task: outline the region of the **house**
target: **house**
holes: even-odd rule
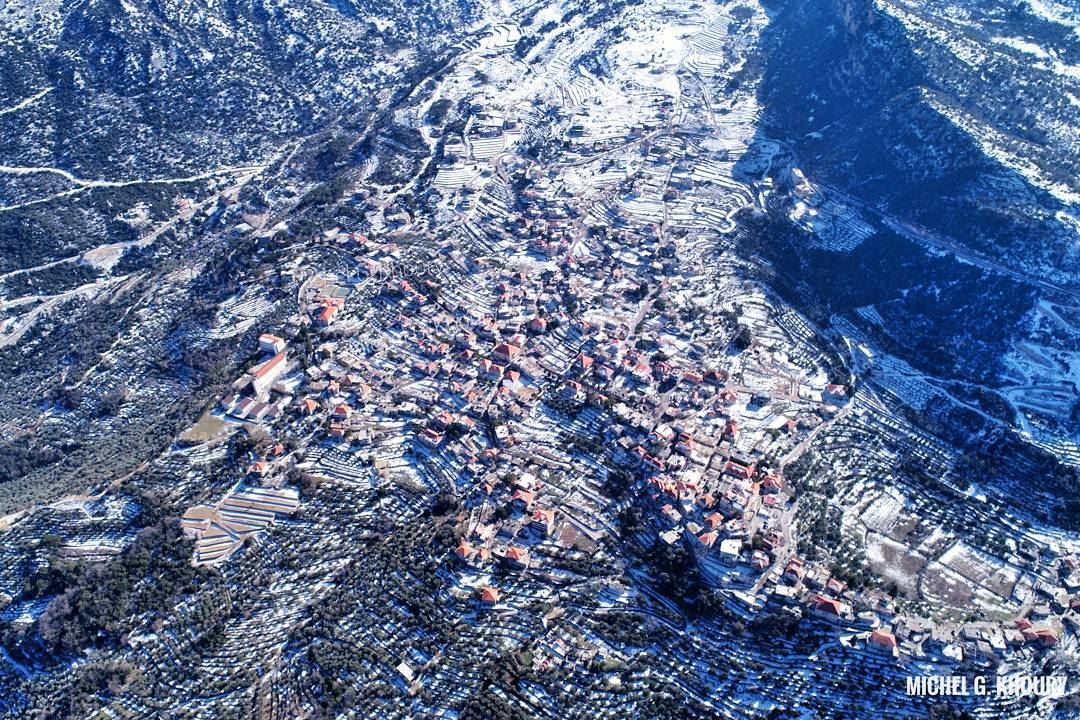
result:
[[[842,405],[848,400],[848,393],[847,389],[844,385],[834,384],[830,384],[826,386],[825,390],[822,394],[822,401],[828,404],[835,405]]]
[[[652,378],[652,369],[646,357],[640,354],[633,362],[629,362],[624,363],[629,369],[631,375],[640,383],[648,383]]]
[[[782,580],[789,585],[797,585],[803,578],[805,574],[804,562],[800,558],[796,557],[789,561],[782,576]]]
[[[659,533],[659,538],[664,541],[668,545],[674,545],[679,542],[682,535],[679,529],[673,528],[674,529]]]
[[[605,381],[609,381],[614,378],[616,373],[614,369],[607,365],[600,365],[595,368],[594,373],[598,378]]]
[[[565,401],[576,404],[581,404],[585,402],[586,398],[586,394],[581,384],[575,381],[569,380],[563,384],[559,391],[559,396]]]
[[[472,418],[464,414],[457,417],[452,424],[452,427],[463,433],[468,433],[474,430],[476,426],[476,421]]]
[[[682,519],[682,515],[670,504],[665,504],[661,509],[660,513],[670,521],[673,525],[679,523]]]
[[[492,356],[494,360],[504,365],[508,365],[515,361],[515,360],[521,352],[521,347],[517,345],[505,342],[501,342],[495,346],[492,352]]]
[[[703,549],[708,550],[715,544],[719,537],[717,533],[711,532],[705,532],[700,535],[696,536],[697,542],[701,545]],[[695,525],[697,529],[701,528]]]
[[[775,474],[769,474],[762,480],[760,488],[761,495],[778,493],[782,488],[782,482],[779,476]]]
[[[740,556],[742,545],[742,541],[738,539],[730,538],[722,541],[720,547],[720,555],[721,561],[728,565],[735,565],[738,561]]]
[[[1049,628],[1043,627],[1033,627],[1029,629],[1021,630],[1022,635],[1026,643],[1037,644],[1044,648],[1050,647],[1056,644],[1058,640],[1057,634]]]
[[[785,606],[793,606],[798,600],[800,591],[794,587],[783,585],[776,585],[773,590],[770,600]]]
[[[753,464],[749,465],[743,465],[730,459],[726,464],[724,469],[726,473],[734,477],[742,479],[751,479],[754,474],[755,467]]]
[[[530,560],[528,552],[523,548],[516,546],[511,546],[507,548],[504,558],[506,564],[512,567],[523,569],[528,568]]]
[[[359,258],[358,274],[360,278],[370,277],[381,272],[382,268],[381,264],[373,258]]]
[[[537,508],[533,511],[530,523],[530,527],[542,535],[547,536],[552,532],[554,526],[555,514],[554,510]]]
[[[634,452],[636,443],[630,436],[623,436],[616,440],[612,449],[612,455],[614,460],[617,464],[625,466],[634,464],[640,461],[640,457]]]
[[[496,443],[501,447],[510,447],[516,444],[516,440],[511,431],[510,426],[503,424],[494,427],[494,434]]]
[[[658,425],[650,434],[648,439],[652,445],[657,446],[669,443],[676,437],[675,431],[670,427],[666,425]]]
[[[472,559],[475,554],[476,556],[476,549],[464,539],[462,539],[454,552],[458,559],[466,562]]]
[[[285,350],[286,344],[284,339],[273,334],[265,333],[258,337],[259,348],[262,352],[270,354],[276,354]]]
[[[430,428],[424,428],[419,435],[419,439],[422,444],[430,448],[435,448],[440,444],[443,438],[443,433],[440,433]]]
[[[898,654],[897,639],[893,633],[883,628],[877,628],[871,632],[868,641],[868,647],[881,652],[896,655]]]
[[[718,512],[713,512],[704,518],[706,523],[711,530],[715,530],[722,526],[725,521],[724,516]]]
[[[784,544],[784,540],[783,536],[774,530],[768,530],[763,537],[763,547],[767,550],[772,551]]]
[[[533,492],[519,488],[514,491],[510,503],[516,506],[523,511],[528,511],[530,508],[534,499],[534,495]]]
[[[809,589],[815,591],[819,591],[823,590],[830,576],[827,568],[821,564],[816,564],[807,569],[803,578],[804,585]]]
[[[521,381],[521,373],[515,370],[506,370],[504,376],[502,386],[510,392],[517,392],[525,387]]]
[[[811,612],[816,616],[822,619],[832,622],[838,622],[846,618],[849,614],[849,610],[846,605],[838,600],[821,596],[817,596],[814,600]]]
[[[703,377],[706,382],[715,385],[720,385],[727,381],[727,372],[710,369],[704,373]]]
[[[473,333],[463,330],[455,336],[455,346],[459,349],[471,349],[475,347],[477,339],[477,336]]]
[[[739,538],[743,538],[747,537],[748,532],[746,524],[743,520],[736,518],[727,522],[724,526],[724,532],[727,537]]]
[[[442,432],[455,423],[455,419],[453,415],[447,411],[443,411],[433,417],[430,423],[430,427],[437,432]]]
[[[283,351],[277,353],[264,363],[253,368],[249,371],[252,387],[256,395],[261,396],[266,394],[274,383],[280,378],[287,368],[287,354]]]
[[[482,606],[489,607],[493,606],[499,601],[500,595],[498,589],[489,586],[485,586],[478,589],[478,596],[479,602]]]
[[[415,673],[409,664],[403,661],[395,667],[397,671],[406,681],[411,683],[415,678]]]
[[[609,362],[613,364],[618,364],[622,359],[625,353],[625,342],[617,339],[606,343],[600,351],[600,354]]]
[[[571,368],[578,373],[585,373],[594,365],[594,358],[584,354],[579,354],[575,359]]]
[[[739,427],[737,422],[733,419],[728,419],[722,434],[723,439],[727,440],[730,442],[735,442],[739,435]]]
[[[482,359],[479,364],[479,374],[486,379],[496,381],[501,379],[504,371],[503,367],[494,363],[487,359]]]
[[[338,304],[326,303],[317,314],[315,320],[315,324],[320,327],[327,327],[332,324],[333,320],[337,313],[339,308]]]

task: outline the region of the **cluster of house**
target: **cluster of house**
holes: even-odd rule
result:
[[[772,601],[792,607],[801,605],[805,612],[834,626],[841,644],[886,653],[895,657],[905,656],[917,659],[927,659],[949,664],[969,663],[976,666],[994,664],[1012,653],[1036,653],[1057,644],[1063,630],[1061,621],[1046,608],[1035,607],[1026,609],[1019,617],[1009,622],[981,621],[937,621],[898,613],[891,598],[879,591],[850,592],[832,578],[824,588],[816,584],[787,585],[773,594]]]
[[[1048,646],[1060,636],[1060,625],[1026,616],[1007,632],[963,625],[954,633],[895,613],[887,596],[850,590],[822,564],[805,561],[794,552],[795,503],[783,477],[776,450],[789,447],[848,400],[848,388],[793,373],[768,385],[735,382],[723,358],[668,324],[663,337],[641,332],[639,307],[648,301],[648,283],[633,276],[634,267],[645,277],[665,274],[677,247],[648,226],[619,239],[641,262],[601,263],[594,257],[574,257],[578,240],[573,207],[545,202],[542,191],[523,193],[523,209],[500,232],[531,237],[534,252],[565,257],[566,262],[519,265],[466,260],[450,241],[437,248],[435,262],[457,264],[465,272],[482,274],[495,302],[471,303],[429,277],[400,277],[385,271],[401,259],[398,247],[353,234],[338,236],[359,268],[346,280],[315,275],[301,287],[301,311],[283,335],[297,338],[301,326],[328,329],[360,285],[373,286],[381,324],[379,344],[357,341],[343,333],[326,333],[294,359],[284,338],[266,333],[258,339],[263,357],[242,376],[220,406],[223,413],[245,421],[303,418],[323,432],[316,441],[361,453],[379,442],[382,424],[392,418],[412,435],[412,454],[449,468],[471,511],[453,559],[460,571],[483,574],[493,567],[543,576],[546,552],[593,553],[605,531],[582,520],[583,513],[567,504],[565,488],[576,481],[545,482],[537,470],[568,472],[564,459],[546,458],[535,444],[521,449],[534,431],[525,429],[539,412],[554,412],[568,426],[587,410],[604,420],[595,438],[580,437],[590,454],[632,479],[630,489],[656,542],[689,547],[703,575],[722,591],[732,608],[748,617],[775,603],[825,620],[844,630],[845,641],[894,654],[940,651],[944,658],[988,648]],[[233,498],[250,503],[250,493],[280,493],[260,467],[280,462],[269,456],[253,462],[248,484],[215,507],[193,507],[184,523],[198,538],[197,561],[219,562],[291,504],[285,497],[257,507],[255,517],[238,512]],[[499,607],[504,590],[493,580],[474,587],[479,608]]]
[[[570,417],[587,407],[610,410],[611,419],[596,450],[609,454],[614,465],[639,475],[645,502],[654,505],[662,542],[676,543],[686,536],[704,564],[765,571],[788,556],[791,504],[780,474],[761,463],[760,432],[743,433],[740,412],[753,406],[756,426],[770,397],[730,383],[726,370],[702,368],[635,337],[626,317],[590,311],[575,320],[567,310],[568,301],[606,307],[610,300],[641,289],[632,279],[598,266],[583,274],[592,282],[581,284],[582,268],[535,266],[535,271],[480,266],[496,296],[494,310],[479,310],[465,302],[442,300],[439,285],[430,279],[415,281],[377,272],[394,261],[395,246],[349,234],[346,245],[357,252],[358,275],[374,278],[393,322],[383,330],[385,347],[359,349],[344,339],[324,339],[301,371],[291,362],[283,338],[264,334],[258,343],[265,357],[236,383],[236,394],[223,399],[223,411],[242,419],[274,418],[291,405],[298,414],[319,419],[330,442],[371,443],[375,415],[405,418],[415,430],[416,450],[455,463],[484,490],[486,506],[503,510],[488,524],[477,522],[457,550],[460,561],[475,564],[497,562],[528,569],[529,551],[495,537],[515,537],[523,530],[569,547],[597,539],[588,529],[564,521],[532,473],[517,471],[518,428],[541,400]],[[324,328],[348,298],[350,283],[317,276],[303,283],[301,324]],[[556,239],[569,212],[542,206],[538,195],[525,209],[522,227],[531,235]],[[833,386],[819,390],[816,401],[844,402],[844,388]],[[793,419],[768,416],[781,433],[796,434],[801,428]],[[641,241],[663,258],[664,248],[655,232]],[[747,572],[732,572],[730,581],[749,582]],[[486,602],[497,602],[497,589],[491,587]],[[446,243],[438,252],[452,256],[454,247]]]
[[[892,655],[956,664],[965,663],[977,666],[992,665],[1014,653],[1031,655],[1056,645],[1067,629],[1074,634],[1080,627],[1080,596],[1071,595],[1067,585],[1080,580],[1080,559],[1068,555],[1061,562],[1062,587],[1039,582],[1035,587],[1036,595],[1043,601],[1022,606],[1017,617],[1008,621],[976,620],[936,621],[899,612],[893,599],[880,589],[852,590],[820,564],[804,563],[798,556],[790,559],[768,599],[768,605],[813,616],[832,625],[842,645],[882,652]]]
[[[232,384],[232,392],[220,399],[220,406],[227,415],[238,420],[249,421],[272,421],[279,417],[292,401],[297,387],[297,378],[285,379],[289,372],[295,368],[295,364],[289,357],[284,339],[268,333],[259,336],[259,350],[263,355],[261,359]]]
[[[457,546],[453,550],[455,562],[463,569],[480,572],[492,569],[497,564],[510,572],[532,570],[534,575],[547,576],[547,571],[534,554],[540,548],[568,554],[594,557],[598,550],[598,537],[557,508],[553,498],[544,497],[545,485],[529,473],[519,475],[511,474],[500,480],[492,474],[482,482],[480,490],[486,498],[472,522],[468,523]],[[499,587],[482,583],[475,588],[476,601],[481,609],[489,609],[498,605],[501,597]]]
[[[739,418],[740,408],[755,404],[758,416],[770,398],[729,383],[726,371],[700,368],[644,349],[649,344],[635,343],[625,322],[574,320],[565,310],[566,293],[573,293],[569,273],[546,267],[534,273],[498,268],[489,272],[497,300],[495,312],[482,312],[453,301],[436,302],[440,288],[430,280],[420,281],[418,293],[407,280],[385,279],[381,295],[397,314],[387,331],[398,362],[390,367],[327,342],[319,366],[310,366],[302,404],[305,414],[327,417],[329,434],[344,441],[369,441],[372,398],[391,399],[389,410],[414,422],[418,450],[456,463],[483,490],[485,507],[498,509],[472,525],[456,550],[458,561],[475,566],[498,562],[516,568],[530,568],[530,552],[512,541],[523,532],[569,546],[596,539],[564,518],[531,472],[517,472],[518,428],[541,400],[571,417],[588,406],[612,411],[598,451],[608,451],[615,465],[642,474],[644,494],[669,525],[658,534],[668,544],[689,536],[705,562],[710,558],[730,567],[744,565],[760,574],[788,555],[791,506],[781,475],[761,462],[757,431],[744,441]],[[661,395],[676,399],[679,412],[694,412],[720,424],[713,431],[694,419],[656,422]],[[836,385],[818,390],[818,401],[845,402],[845,389]],[[497,605],[499,589],[485,586],[477,590],[481,605]],[[779,432],[794,435],[801,427],[793,420],[780,417]],[[576,352],[559,355],[569,337]],[[610,279],[623,291],[623,280],[617,272]],[[585,300],[589,295],[579,288],[575,297]]]
[[[336,283],[332,279],[320,276],[316,276],[305,283],[302,289],[301,299],[305,306],[305,310],[312,324],[320,328],[325,328],[332,325],[352,291],[351,287],[344,283]]]
[[[541,672],[557,667],[566,670],[575,666],[586,668],[595,663],[609,660],[621,662],[626,659],[607,643],[592,633],[570,624],[560,624],[550,630],[538,639],[533,650],[533,667]]]

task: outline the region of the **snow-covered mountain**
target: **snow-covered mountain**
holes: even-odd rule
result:
[[[473,18],[469,3],[420,0],[412,2],[257,0],[194,2],[171,0],[89,0],[69,3],[9,3],[0,13],[0,132],[6,165],[58,165],[83,176],[117,180],[204,171],[209,167],[250,163],[268,158],[284,140],[317,129],[330,118],[362,110],[371,93],[388,72],[398,72],[394,59],[412,55],[417,62],[450,42],[455,30]]]

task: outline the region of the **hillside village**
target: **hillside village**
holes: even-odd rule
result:
[[[494,289],[495,313],[483,315],[445,300],[440,285],[427,278],[414,284],[398,275],[367,275],[367,268],[393,264],[397,246],[342,232],[330,240],[356,257],[358,275],[331,283],[317,277],[304,295],[306,306],[283,331],[293,342],[267,332],[258,339],[265,358],[234,383],[237,393],[223,398],[216,412],[231,421],[254,422],[305,447],[291,454],[271,441],[265,454],[252,458],[246,480],[215,509],[198,505],[185,514],[188,529],[200,538],[195,562],[217,564],[229,556],[206,553],[207,527],[230,532],[218,517],[241,518],[247,533],[262,521],[297,508],[279,489],[291,468],[318,482],[379,486],[393,481],[449,491],[461,510],[450,580],[453,590],[489,611],[506,602],[491,574],[496,565],[559,582],[559,575],[544,566],[546,556],[595,557],[613,530],[636,544],[689,547],[693,561],[730,611],[747,621],[768,610],[806,614],[838,628],[842,642],[889,655],[991,661],[1052,646],[1078,621],[1069,592],[1080,584],[1076,555],[1060,560],[1061,582],[1037,586],[1043,599],[1012,622],[937,623],[897,611],[895,599],[878,590],[850,588],[826,563],[799,557],[798,495],[783,480],[783,466],[820,428],[851,408],[850,390],[754,341],[739,349],[739,331],[721,327],[710,344],[669,326],[660,344],[640,329],[651,295],[640,296],[641,279],[595,261],[595,286],[572,295],[592,320],[574,320],[565,309],[567,283],[559,271],[540,260],[526,263],[534,272],[474,269],[475,282]],[[376,295],[369,312],[389,320],[378,347],[327,321],[326,308],[336,308],[353,329],[366,323],[346,303],[326,305],[325,287],[338,297],[349,287]],[[616,498],[633,505],[634,526],[610,526],[611,504]],[[736,326],[764,338],[779,330],[760,315]],[[614,482],[627,483],[619,498],[607,496]],[[665,256],[656,241],[640,245]],[[638,333],[619,319],[637,318]]]
[[[900,412],[901,397],[866,379],[877,358],[867,345],[851,342],[842,357],[810,320],[779,301],[738,253],[742,224],[790,195],[789,214],[821,247],[854,248],[875,231],[857,210],[809,183],[780,144],[754,135],[760,109],[752,87],[733,82],[751,36],[765,24],[764,9],[748,3],[722,7],[677,3],[628,10],[627,23],[547,7],[526,20],[501,19],[461,47],[461,54],[396,119],[438,149],[406,183],[358,182],[343,199],[364,211],[337,219],[237,298],[271,287],[288,298],[270,321],[255,314],[236,335],[252,361],[152,466],[165,497],[184,506],[174,544],[190,556],[193,593],[162,618],[136,614],[116,657],[138,665],[151,696],[111,698],[97,717],[447,717],[570,717],[673,717],[681,705],[689,717],[866,717],[924,717],[936,699],[906,697],[905,675],[1017,672],[1070,661],[1080,626],[1080,542],[980,499],[954,509],[943,498],[961,497],[951,450]],[[136,542],[124,523],[135,510],[104,492],[52,506],[14,522],[0,550],[49,533],[64,556],[102,559]],[[6,560],[0,569],[4,621],[31,627],[49,603],[15,591],[30,573]],[[1047,717],[1050,704],[1002,698],[963,706],[981,717]],[[290,231],[287,222],[256,229],[229,203],[235,234],[263,241]],[[450,117],[432,122],[432,107],[446,100]],[[37,670],[10,662],[28,683]]]
[[[499,105],[477,103],[456,159],[439,167],[435,183],[446,199],[436,212],[462,221],[448,239],[423,237],[423,219],[400,220],[392,200],[361,229],[328,229],[322,242],[337,258],[333,275],[318,266],[295,268],[300,312],[258,340],[264,355],[214,411],[234,421],[257,422],[299,449],[253,457],[247,482],[276,488],[290,472],[324,485],[429,492],[454,510],[453,545],[439,574],[452,598],[479,614],[513,612],[573,580],[565,565],[606,562],[612,541],[682,559],[677,571],[696,575],[728,617],[780,627],[804,617],[841,647],[887,662],[958,668],[1030,662],[1060,642],[1072,643],[1077,621],[1077,554],[1046,555],[998,571],[984,553],[958,542],[940,559],[948,576],[975,580],[978,573],[1011,576],[1014,593],[995,598],[993,616],[966,616],[921,605],[866,579],[864,559],[820,550],[785,471],[818,436],[862,419],[879,400],[862,393],[810,339],[815,330],[793,312],[781,312],[759,288],[736,279],[706,247],[737,211],[754,203],[753,193],[703,145],[696,145],[695,111],[688,99],[646,101],[650,113],[622,135],[604,127],[625,117],[609,114],[593,128],[588,101],[574,107],[572,86],[561,97],[571,108],[565,153],[551,164],[507,152],[545,109],[542,102],[510,116],[500,86]],[[832,211],[830,225],[816,219],[807,226],[831,243],[858,243],[870,226]],[[537,667],[563,666],[575,646],[592,661],[597,647],[574,634],[532,652]],[[794,168],[795,219],[810,218],[827,200]],[[498,29],[479,51],[491,78],[516,34]],[[578,165],[596,163],[613,178],[590,195]],[[709,34],[692,41],[692,62],[708,64]],[[484,92],[472,69],[444,81]],[[425,683],[411,661],[398,669],[413,690]],[[727,214],[701,214],[703,195]],[[778,148],[754,147],[766,168]],[[728,123],[744,112],[736,94]],[[927,444],[926,469],[939,462]],[[615,586],[612,605],[627,592]],[[912,430],[914,447],[927,443]]]

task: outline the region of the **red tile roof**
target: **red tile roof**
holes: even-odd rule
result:
[[[284,352],[279,352],[264,363],[255,371],[254,376],[256,379],[260,379],[268,375],[279,365],[286,360],[286,356]]]
[[[838,617],[842,616],[842,608],[839,602],[833,599],[819,596],[815,600],[814,609]]]
[[[894,635],[890,632],[884,629],[879,629],[874,630],[871,634],[870,641],[873,644],[883,648],[893,648],[897,646],[897,641]]]

